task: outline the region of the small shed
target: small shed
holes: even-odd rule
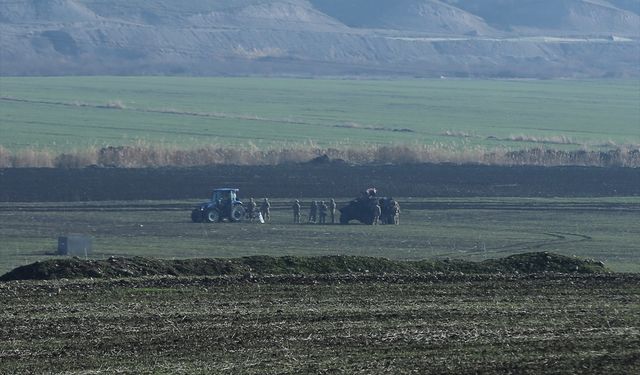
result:
[[[71,234],[64,236],[58,236],[58,255],[82,256],[86,256],[91,255],[92,251],[92,239],[89,235],[75,234]]]

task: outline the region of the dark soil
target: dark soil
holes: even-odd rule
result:
[[[640,374],[640,314],[640,274],[598,274],[556,273],[518,274],[465,274],[458,272],[407,275],[368,273],[308,275],[248,275],[205,277],[160,277],[0,282],[0,374],[15,374],[368,374]]]
[[[77,258],[64,258],[39,262],[19,267],[0,277],[0,281],[25,280],[37,280],[158,276],[208,276],[241,275],[251,278],[257,275],[327,274],[373,273],[378,274],[387,273],[413,275],[438,272],[449,273],[471,273],[475,274],[556,272],[563,273],[602,273],[607,271],[602,263],[543,252],[514,255],[500,259],[493,259],[481,262],[473,262],[461,260],[413,261],[394,261],[382,258],[346,256],[296,257],[291,256],[281,257],[257,256],[229,259],[200,259],[166,260],[137,257],[129,258],[112,257],[105,260],[84,260]]]
[[[499,166],[430,164],[354,166],[338,162],[268,166],[218,166],[195,168],[124,169],[114,168],[56,169],[13,168],[0,170],[0,202],[55,201],[138,200],[188,199],[208,197],[212,189],[218,187],[238,187],[243,196],[266,196],[277,198],[326,196],[350,197],[367,187],[374,186],[388,195],[410,197],[446,197],[491,196],[564,197],[626,196],[640,196],[640,168],[627,168]]]

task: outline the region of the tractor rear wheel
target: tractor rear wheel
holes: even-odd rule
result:
[[[234,205],[231,211],[231,220],[235,222],[239,222],[245,219],[246,213],[244,207],[240,205]]]
[[[220,217],[219,212],[215,209],[210,209],[206,212],[205,217],[205,221],[209,223],[215,223],[219,221]]]

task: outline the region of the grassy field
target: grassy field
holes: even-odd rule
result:
[[[481,260],[532,251],[549,251],[565,255],[592,258],[605,262],[606,266],[616,271],[640,272],[640,259],[637,254],[640,237],[636,227],[640,219],[640,198],[550,199],[503,198],[417,199],[402,199],[401,226],[331,225],[292,225],[288,200],[275,200],[272,223],[264,225],[246,223],[234,224],[193,224],[189,218],[190,208],[197,202],[116,202],[0,204],[0,274],[17,266],[54,257],[58,236],[70,233],[86,233],[94,238],[94,258],[102,259],[111,256],[144,256],[170,258],[216,257],[236,257],[248,255],[355,255],[378,256],[401,260],[412,260],[449,257],[471,260]],[[308,202],[303,202],[306,214]],[[338,199],[339,206],[346,200]]]
[[[640,144],[640,81],[515,81],[467,80],[322,80],[250,78],[120,77],[72,77],[24,78],[0,77],[0,145],[13,151],[29,147],[64,152],[87,148],[140,143],[185,148],[207,145],[233,146],[254,144],[260,146],[302,145],[307,142],[323,146],[349,146],[367,144],[442,144],[454,147],[522,147],[549,144],[556,148],[569,148],[584,144],[596,147],[610,141],[616,144]]]

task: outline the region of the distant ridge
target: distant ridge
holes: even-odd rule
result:
[[[169,0],[113,0],[108,2],[84,0],[24,0],[0,2],[0,75],[120,74],[125,75],[158,74],[181,75],[348,75],[494,77],[550,78],[557,77],[640,77],[640,0],[275,0],[196,0],[185,2]]]

